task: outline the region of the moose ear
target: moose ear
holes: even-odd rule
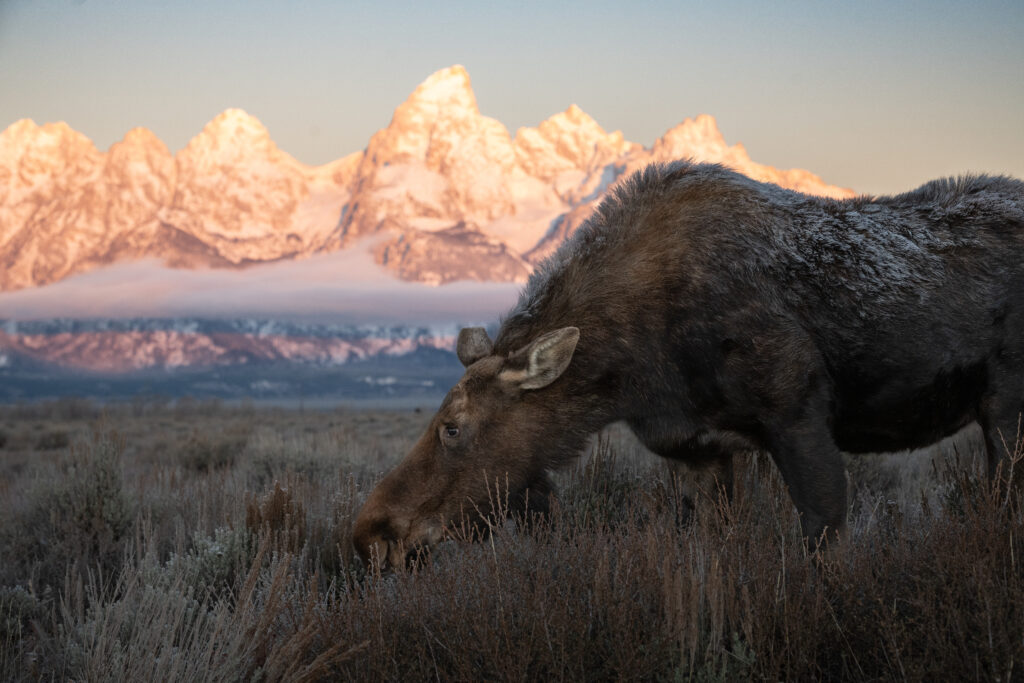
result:
[[[462,364],[467,368],[478,360],[491,354],[493,348],[493,344],[484,327],[473,327],[471,328],[464,328],[460,331],[457,343],[457,355]]]
[[[549,385],[563,373],[570,362],[580,336],[580,330],[575,327],[565,327],[545,334],[534,340],[525,350],[527,358],[527,366],[525,370],[509,370],[501,373],[501,377],[516,384],[523,390],[539,389]]]

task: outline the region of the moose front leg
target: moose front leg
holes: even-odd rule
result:
[[[844,531],[846,514],[846,479],[842,457],[832,433],[834,399],[832,382],[821,355],[810,338],[800,336],[791,328],[780,327],[775,333],[761,336],[747,349],[733,357],[727,381],[736,404],[742,406],[748,415],[759,415],[756,426],[750,428],[751,433],[757,435],[758,444],[768,450],[779,471],[799,514],[803,533],[812,549],[825,540],[834,540]]]
[[[768,449],[788,489],[792,500],[799,514],[803,533],[813,550],[823,541],[834,540],[844,532],[846,513],[846,483],[842,456],[825,424],[812,424],[789,425],[770,435]]]

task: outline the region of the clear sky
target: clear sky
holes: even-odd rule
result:
[[[647,145],[685,117],[712,113],[729,143],[743,142],[754,160],[776,166],[808,168],[831,182],[866,192],[901,192],[931,178],[966,171],[1006,172],[1024,178],[1024,1],[690,2],[550,2],[345,2],[85,0],[0,0],[0,129],[23,117],[41,122],[63,120],[105,149],[133,126],[148,126],[176,152],[223,108],[240,107],[262,120],[280,147],[307,164],[323,163],[360,149],[420,81],[439,68],[460,62],[469,70],[482,113],[498,118],[513,132],[576,103],[608,130],[621,129],[628,139]]]

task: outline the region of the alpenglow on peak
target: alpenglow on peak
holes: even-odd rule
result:
[[[278,148],[259,119],[236,107],[218,114],[174,156],[146,129],[134,129],[106,152],[99,152],[88,138],[62,123],[39,125],[24,119],[0,134],[0,291],[38,286],[119,262],[156,258],[175,268],[235,267],[353,248],[402,279],[440,285],[459,280],[522,281],[536,264],[581,225],[617,181],[651,163],[684,157],[725,164],[746,175],[807,193],[841,198],[854,194],[801,169],[781,170],[752,161],[741,144],[728,145],[711,116],[702,115],[672,127],[648,149],[604,128],[575,104],[512,136],[500,121],[480,112],[466,68],[456,64],[431,74],[395,109],[391,121],[372,136],[365,149],[320,167],[308,167]]]
[[[477,104],[468,73],[462,65],[454,65],[434,72],[418,86],[408,98],[407,102],[429,103],[451,107],[467,108],[477,112]]]

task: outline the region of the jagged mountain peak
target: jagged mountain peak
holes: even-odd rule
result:
[[[206,124],[200,133],[191,139],[184,149],[179,152],[179,158],[187,163],[194,163],[197,158],[215,158],[220,164],[230,161],[239,162],[245,159],[260,158],[268,158],[276,160],[286,158],[293,163],[297,163],[281,151],[273,141],[268,131],[259,119],[238,108],[230,108],[219,114]]]
[[[591,142],[608,137],[608,133],[589,115],[573,103],[567,110],[558,113],[541,122],[537,128],[543,136],[554,141],[565,138],[585,139]],[[521,131],[530,129],[520,129],[517,133],[517,137]]]
[[[122,140],[113,144],[109,150],[108,155],[112,160],[126,158],[132,159],[142,157],[150,156],[170,158],[171,154],[166,145],[148,128],[138,127],[132,129],[126,133]]]
[[[652,148],[654,155],[657,159],[666,161],[687,156],[710,159],[712,155],[726,149],[728,146],[713,116],[702,113],[695,118],[687,118],[667,131],[662,137],[657,140]]]
[[[157,207],[167,203],[173,190],[176,171],[174,158],[164,143],[150,129],[139,127],[129,131],[122,140],[112,145],[106,156],[105,179],[118,188],[114,193],[117,197],[110,200],[116,205],[118,216],[112,216],[110,220],[117,223],[117,217],[134,214],[129,208],[118,205],[126,192],[132,191],[133,197],[128,203],[136,205],[147,204],[152,207],[152,211],[147,213],[147,219],[156,212]]]
[[[122,144],[135,147],[152,147],[167,150],[166,146],[163,142],[157,135],[147,128],[143,127],[137,127],[128,131],[120,142],[114,144]]]
[[[697,115],[695,118],[686,118],[671,130],[690,132],[692,134],[698,134],[706,138],[717,138],[722,139],[722,135],[719,128],[715,117],[706,113]]]
[[[433,73],[419,85],[407,99],[407,103],[458,108],[478,112],[475,95],[472,88],[469,74],[463,66],[456,64]]]
[[[377,231],[384,226],[422,218],[436,230],[462,221],[476,225],[515,212],[514,200],[507,183],[516,166],[516,155],[507,129],[497,120],[480,114],[468,75],[462,66],[456,65],[433,73],[396,109],[390,123],[371,138],[355,176],[352,210],[343,217],[342,229],[345,239]]]
[[[204,128],[203,132],[223,136],[269,137],[269,132],[259,119],[240,108],[228,108],[213,118]]]
[[[32,118],[24,118],[15,122],[2,132],[0,136],[7,138],[30,138],[43,135],[54,136],[63,136],[67,135],[84,136],[73,129],[64,121],[48,122],[40,126]]]
[[[375,133],[367,148],[366,161],[373,168],[410,159],[423,159],[429,155],[435,158],[449,146],[443,141],[453,136],[470,137],[482,126],[501,129],[507,139],[507,131],[496,121],[480,115],[468,74],[462,66],[456,65],[435,72],[419,85],[407,99],[396,108],[389,126]]]
[[[622,154],[625,150],[625,141],[620,130],[609,134],[590,116],[573,103],[569,108],[546,119],[535,128],[525,127],[517,130],[514,144],[520,165],[529,174],[550,181],[562,173],[569,171],[583,172],[595,158],[603,158],[611,154]]]
[[[71,128],[65,121],[49,122],[39,127],[32,119],[21,119],[0,133],[0,161],[14,161],[26,154],[36,154],[51,155],[66,160],[70,160],[83,154],[99,154],[89,137]]]
[[[802,192],[835,198],[851,197],[855,194],[852,190],[827,184],[819,176],[802,169],[780,169],[753,161],[742,144],[728,145],[718,127],[714,117],[704,114],[692,119],[687,119],[664,134],[651,148],[651,160],[663,162],[686,157],[707,162],[721,163],[759,181],[774,183],[784,187]]]
[[[551,116],[547,121],[558,122],[566,122],[579,127],[596,128],[603,133],[604,131],[594,119],[577,105],[573,103],[564,111]]]
[[[3,142],[24,139],[35,136],[39,132],[40,128],[32,118],[23,118],[11,124],[0,133],[0,145]]]

